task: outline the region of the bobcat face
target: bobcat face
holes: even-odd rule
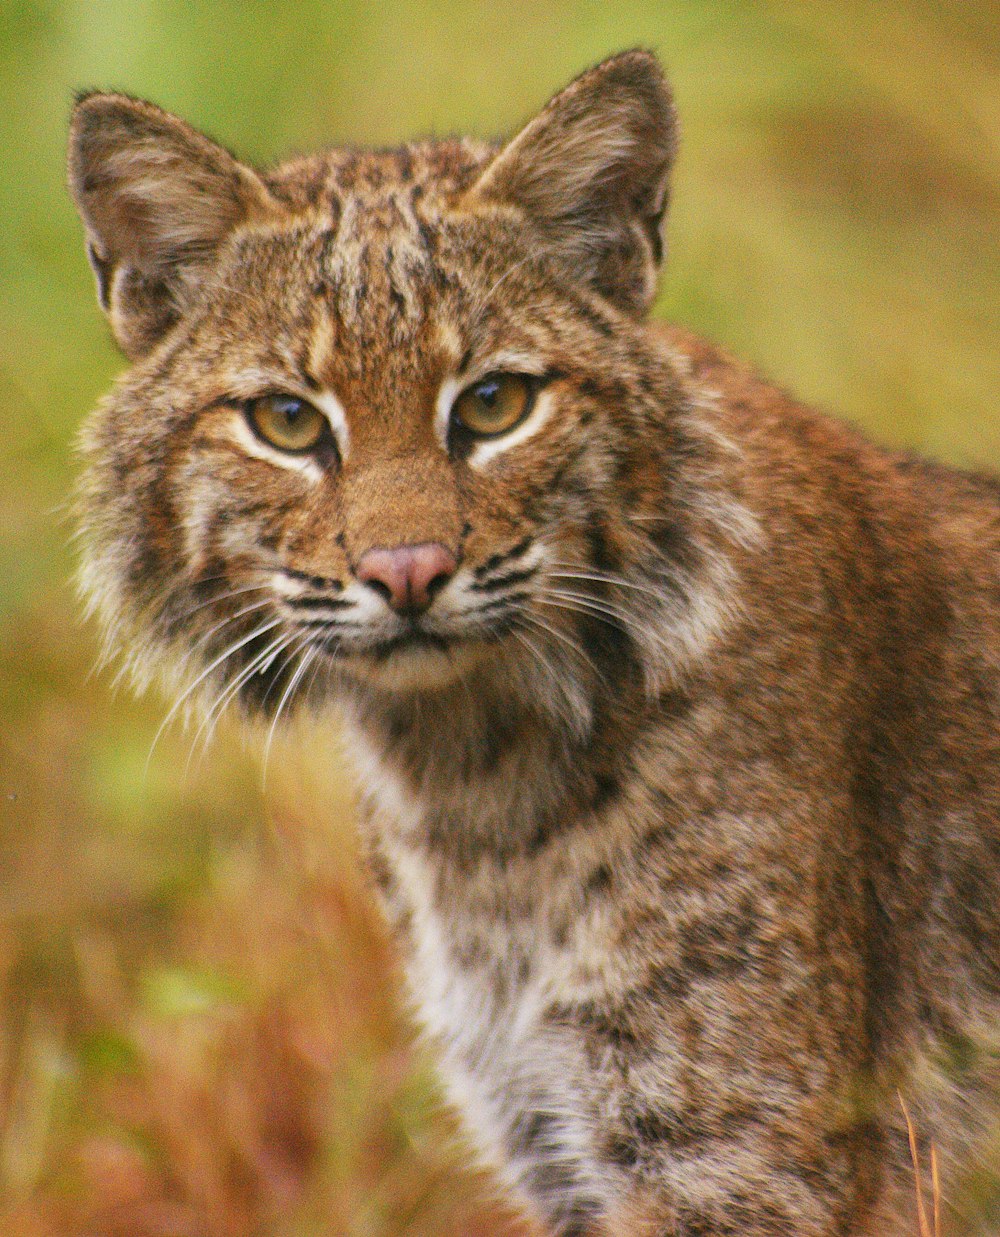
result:
[[[503,151],[468,142],[420,144],[388,152],[334,152],[259,175],[160,109],[118,96],[92,95],[77,106],[71,148],[71,178],[84,217],[103,304],[121,343],[139,362],[84,431],[84,586],[104,615],[112,645],[125,647],[141,677],[164,663],[190,692],[269,714],[353,680],[387,691],[436,689],[475,670],[546,682],[564,699],[609,656],[658,667],[680,656],[699,619],[670,640],[698,564],[697,538],[679,493],[673,517],[662,514],[676,456],[684,449],[682,395],[667,361],[647,340],[639,321],[651,296],[673,139],[669,100],[654,61],[624,56],[579,79]],[[677,405],[677,424],[663,423],[663,403]]]

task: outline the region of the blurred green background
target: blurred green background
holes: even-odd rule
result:
[[[77,619],[67,512],[75,427],[121,366],[98,311],[63,173],[66,120],[75,88],[108,85],[157,100],[255,161],[336,141],[387,143],[418,134],[509,131],[581,68],[628,44],[659,51],[675,84],[684,133],[659,311],[725,342],[800,394],[863,424],[876,436],[964,464],[1000,468],[1000,260],[1000,21],[995,0],[945,5],[923,0],[726,3],[722,0],[379,3],[152,0],[3,0],[0,17],[0,386],[3,427],[0,555],[0,1232],[13,1237],[54,1234],[147,1237],[525,1233],[470,1170],[396,1001],[393,957],[356,874],[349,787],[335,746],[293,733],[272,758],[267,785],[234,734],[189,761],[191,737],[171,728],[149,753],[165,704],[113,693],[110,674],[92,675],[96,633]]]

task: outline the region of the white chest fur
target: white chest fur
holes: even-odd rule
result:
[[[585,1198],[596,1210],[608,1204],[609,1174],[597,1172],[594,1140],[593,1087],[586,1085],[588,1067],[581,1043],[550,1018],[552,1008],[599,982],[594,966],[593,929],[554,943],[551,930],[553,905],[566,897],[555,872],[543,897],[520,875],[473,869],[457,889],[454,880],[443,885],[440,863],[416,840],[427,808],[365,743],[355,750],[373,816],[374,843],[391,872],[396,907],[390,917],[406,920],[402,940],[406,978],[417,1018],[432,1040],[445,1089],[482,1156],[514,1187],[555,1213]],[[465,807],[471,817],[481,804],[484,787],[471,790]],[[581,947],[589,962],[579,964]]]
[[[540,939],[542,925],[496,926],[473,937],[478,946],[469,952],[469,925],[433,899],[434,873],[423,858],[397,853],[397,875],[405,889],[412,923],[405,973],[418,1018],[436,1045],[439,1069],[449,1096],[484,1159],[496,1167],[512,1186],[537,1200],[539,1177],[553,1181],[575,1199],[582,1194],[598,1200],[608,1191],[607,1174],[598,1175],[594,1154],[592,1098],[584,1084],[587,1068],[581,1044],[557,1028],[546,1016],[558,999],[564,965]]]

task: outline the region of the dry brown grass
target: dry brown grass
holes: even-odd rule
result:
[[[914,1174],[914,1185],[919,1237],[941,1237],[941,1194],[937,1150],[932,1142],[929,1151],[930,1177],[929,1187],[925,1185],[919,1152],[917,1134],[902,1092],[898,1092],[899,1103],[905,1119]],[[931,1219],[928,1219],[927,1189],[930,1193]]]
[[[256,840],[215,861],[210,883],[159,923],[152,908],[136,924],[135,907],[123,908],[124,918],[71,913],[45,959],[32,954],[31,929],[6,933],[0,968],[0,998],[8,1012],[0,1057],[0,1170],[5,1188],[0,1230],[6,1237],[224,1237],[398,1233],[522,1237],[529,1231],[490,1199],[488,1187],[472,1170],[399,1009],[395,960],[354,866],[348,835],[334,832],[328,816],[308,824],[292,801]],[[163,958],[164,933],[170,938],[174,964]]]

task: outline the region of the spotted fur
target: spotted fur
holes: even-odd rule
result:
[[[915,1231],[898,1087],[908,1096],[919,1133],[943,1152],[947,1194],[980,1152],[996,1071],[987,1040],[1000,1015],[1000,485],[890,454],[775,390],[737,362],[678,329],[648,326],[675,135],[672,101],[653,57],[628,51],[579,77],[505,147],[464,140],[417,143],[386,151],[334,150],[259,173],[155,106],[113,94],[84,96],[73,117],[69,168],[105,310],[133,365],[83,430],[83,590],[102,620],[109,648],[143,681],[162,673],[177,701],[201,707],[204,727],[229,706],[272,727],[295,709],[339,704],[362,787],[362,825],[375,886],[401,943],[418,1016],[438,1046],[444,1080],[482,1153],[554,1235],[882,1237]],[[428,542],[444,547],[457,568],[418,617],[394,611],[355,571],[367,551]],[[522,425],[491,441],[461,433],[449,410],[462,388],[496,370],[530,375],[537,401]],[[253,433],[244,403],[276,392],[310,401],[328,420],[321,448],[289,456]]]

